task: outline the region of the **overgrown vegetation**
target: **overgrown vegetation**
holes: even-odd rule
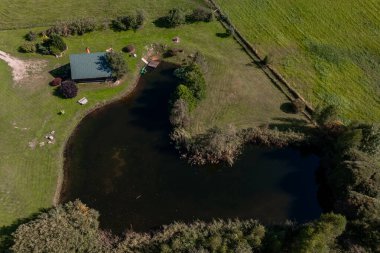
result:
[[[132,29],[136,31],[137,30],[142,28],[146,19],[146,15],[144,11],[142,10],[138,10],[133,13],[133,14],[125,16],[120,16],[111,22],[111,27],[115,30],[120,31],[124,31]]]
[[[50,36],[54,34],[59,35],[65,37],[75,35],[82,35],[93,31],[97,28],[97,24],[95,20],[92,18],[81,18],[77,19],[57,22],[56,24],[48,29],[43,33],[50,37]]]
[[[345,229],[346,222],[344,216],[333,214],[323,214],[320,219],[303,225],[286,224],[267,228],[252,219],[243,221],[237,220],[215,220],[209,223],[198,221],[189,224],[181,223],[173,223],[149,234],[128,232],[122,237],[118,237],[99,229],[98,213],[77,200],[55,208],[43,213],[33,220],[18,227],[17,231],[12,236],[13,244],[11,248],[14,252],[94,252],[135,253],[139,252],[150,253],[156,252],[171,253],[213,252],[218,253],[229,252],[233,253],[266,252],[307,252],[328,252],[336,247],[335,240]]]

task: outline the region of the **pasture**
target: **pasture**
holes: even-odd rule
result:
[[[51,206],[55,195],[57,183],[62,175],[63,152],[66,141],[82,117],[91,109],[126,93],[136,80],[140,65],[140,57],[151,43],[159,43],[173,46],[171,39],[175,36],[181,36],[181,43],[175,46],[184,48],[186,53],[200,51],[206,58],[209,67],[206,77],[208,85],[206,98],[192,114],[191,131],[194,135],[214,126],[224,127],[231,123],[240,128],[265,124],[287,124],[293,120],[299,120],[300,116],[287,114],[280,109],[281,105],[289,101],[275,87],[260,70],[253,65],[250,59],[232,38],[221,38],[215,35],[225,31],[217,21],[210,23],[197,23],[173,29],[159,28],[149,21],[141,31],[115,32],[111,30],[98,31],[80,36],[75,36],[66,38],[69,49],[62,58],[32,54],[20,54],[17,49],[24,41],[23,37],[30,29],[21,29],[0,31],[0,49],[20,59],[47,62],[39,74],[32,76],[17,84],[13,83],[10,68],[0,60],[0,117],[0,203],[0,225],[7,225],[19,218],[26,217],[42,208]],[[79,92],[77,99],[65,100],[53,95],[54,89],[47,84],[52,78],[50,71],[68,63],[68,54],[84,52],[87,46],[92,52],[103,51],[112,46],[116,51],[129,44],[135,44],[139,58],[126,56],[129,68],[129,72],[124,82],[116,87],[110,87],[103,84],[79,84]],[[40,147],[39,142],[46,141],[45,135],[54,130],[57,143]],[[85,95],[90,101],[86,106],[81,106],[75,101]],[[158,14],[167,11],[168,5],[161,5]],[[31,29],[37,32],[47,28],[41,27]],[[65,110],[65,115],[58,115],[59,110]],[[30,142],[38,145],[30,147]]]
[[[336,104],[340,109],[342,119],[346,121],[357,120],[362,120],[370,122],[380,122],[380,17],[380,2],[376,0],[352,1],[347,0],[339,1],[331,1],[327,0],[317,1],[290,0],[280,1],[273,0],[263,1],[241,0],[238,5],[235,1],[224,0],[216,1],[235,26],[258,50],[261,55],[270,55],[274,66],[303,96],[307,100],[315,106],[319,105]]]

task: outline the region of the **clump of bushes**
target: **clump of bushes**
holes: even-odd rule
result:
[[[201,21],[206,22],[210,22],[212,21],[214,17],[213,12],[209,9],[201,7],[197,7],[199,8],[194,9],[192,13],[188,16],[188,20],[192,22],[197,22]]]
[[[37,51],[37,48],[35,43],[31,42],[28,42],[24,43],[24,44],[20,46],[19,51],[25,53],[33,53]]]
[[[70,21],[62,21],[58,22],[53,26],[47,30],[45,32],[46,35],[50,37],[53,33],[54,34],[65,37],[72,35],[83,35],[83,34],[91,32],[95,30],[97,26],[97,24],[95,20],[91,18],[81,18]]]
[[[205,97],[206,93],[206,82],[202,71],[199,65],[193,62],[188,65],[177,69],[174,74],[177,77],[183,82],[183,85],[187,87],[197,101],[201,100]]]
[[[303,100],[299,98],[292,100],[292,107],[294,112],[297,113],[301,113],[305,111],[306,106]]]
[[[54,78],[50,83],[51,86],[57,86],[61,85],[62,81],[62,78],[58,77]]]
[[[168,15],[167,18],[167,22],[170,27],[176,27],[178,26],[186,23],[186,15],[185,11],[179,8],[175,8],[170,10]]]
[[[62,37],[56,34],[51,34],[49,39],[45,42],[45,44],[49,49],[50,53],[57,56],[67,49],[67,46]]]
[[[114,78],[119,79],[123,77],[127,72],[127,64],[122,54],[118,52],[108,52],[106,55],[106,61],[109,65],[109,66],[112,70],[112,74]]]
[[[62,82],[60,87],[58,89],[60,95],[65,98],[73,98],[77,96],[78,89],[75,82],[70,80],[68,80],[63,82]]]
[[[111,25],[112,28],[119,31],[124,31],[132,29],[136,31],[137,30],[142,28],[146,20],[146,15],[144,11],[142,10],[137,10],[135,13],[130,15],[117,17],[115,20],[112,20]]]

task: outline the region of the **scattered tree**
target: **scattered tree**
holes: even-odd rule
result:
[[[37,38],[37,34],[35,32],[31,31],[30,31],[25,35],[25,39],[28,41],[35,41]]]
[[[191,15],[189,15],[189,20],[193,22],[201,21],[206,22],[211,22],[213,19],[214,18],[213,13],[210,9],[208,9],[201,7],[197,7],[199,8],[194,9]]]

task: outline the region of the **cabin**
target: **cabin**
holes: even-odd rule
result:
[[[106,52],[99,52],[95,53],[74,54],[70,55],[70,59],[71,79],[77,82],[103,82],[112,79],[112,71],[107,61],[106,56]]]

